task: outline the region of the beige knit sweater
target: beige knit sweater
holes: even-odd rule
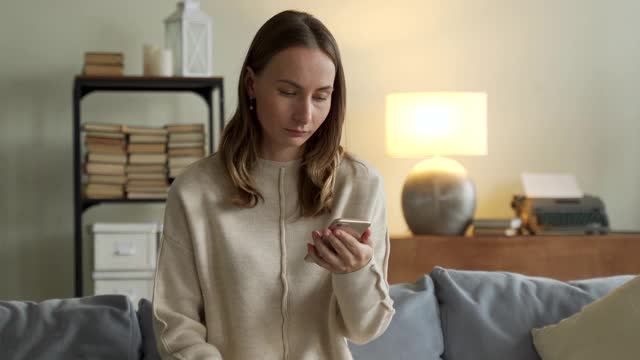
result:
[[[301,160],[279,162],[260,160],[253,171],[257,186],[264,198],[255,208],[238,208],[227,201],[234,190],[218,156],[214,155],[191,166],[172,184],[166,205],[163,236],[159,256],[153,295],[154,329],[161,357],[171,359],[280,360],[333,359],[351,359],[345,338],[357,343],[368,342],[385,331],[394,313],[386,279],[389,250],[384,192],[380,175],[370,166],[360,161],[344,160],[339,168],[331,214],[310,218],[299,217],[298,203],[298,175]],[[375,250],[373,260],[362,269],[348,274],[334,274],[314,263],[304,261],[307,243],[312,242],[311,231],[324,228],[336,217],[370,219]]]

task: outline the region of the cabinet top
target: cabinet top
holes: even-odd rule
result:
[[[604,239],[608,240],[613,239],[635,239],[640,240],[640,232],[612,232],[608,234],[568,234],[564,235],[560,234],[547,235],[543,234],[537,235],[517,235],[513,236],[501,235],[476,235],[472,236],[424,235],[402,234],[391,235],[390,239],[394,241],[440,242],[447,242],[454,241],[458,243],[469,243],[501,241],[505,242],[552,241],[572,241],[584,239],[590,239],[598,241]]]

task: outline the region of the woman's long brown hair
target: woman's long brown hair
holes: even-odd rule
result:
[[[262,197],[255,184],[251,171],[258,158],[258,148],[262,133],[255,111],[250,110],[250,101],[244,85],[248,67],[257,75],[261,73],[274,55],[288,48],[295,47],[318,48],[330,57],[336,68],[330,111],[325,121],[304,145],[299,180],[301,216],[313,216],[329,211],[334,194],[333,190],[338,168],[342,158],[346,155],[340,143],[346,107],[346,93],[344,73],[337,44],[329,30],[317,19],[307,13],[288,10],[280,13],[271,18],[260,28],[252,42],[241,70],[238,88],[238,106],[235,113],[223,131],[219,152],[227,172],[238,192],[231,199],[234,204],[243,207],[254,207]]]

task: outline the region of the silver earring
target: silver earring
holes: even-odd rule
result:
[[[250,110],[254,110],[254,102],[255,98],[251,98],[249,99],[250,101],[249,108]]]

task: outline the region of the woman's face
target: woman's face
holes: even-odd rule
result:
[[[245,84],[249,98],[255,98],[255,108],[263,135],[260,146],[261,156],[266,159],[278,161],[286,161],[299,158],[304,144],[324,122],[330,110],[334,79],[336,70],[331,58],[318,48],[293,47],[283,50],[274,56],[258,76],[249,68]]]

